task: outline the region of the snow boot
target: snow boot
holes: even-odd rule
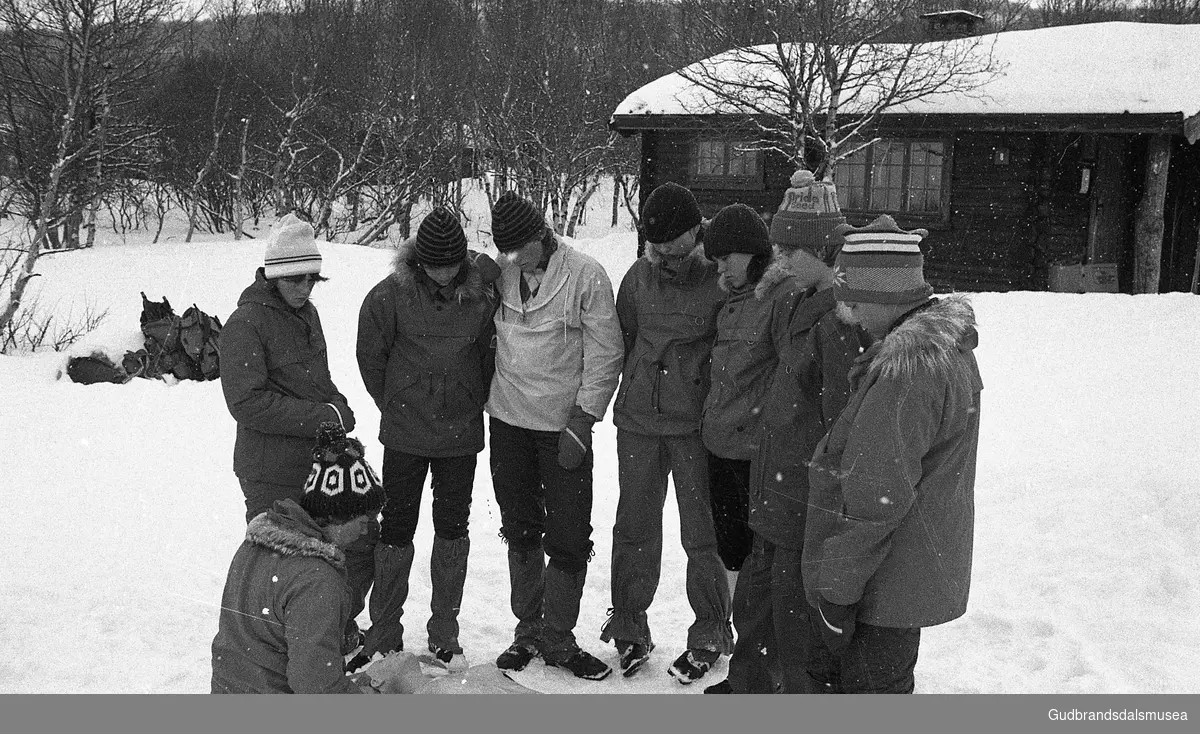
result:
[[[432,590],[430,605],[431,615],[427,625],[429,648],[443,662],[450,663],[454,657],[464,660],[458,638],[459,630],[458,618],[462,601],[470,544],[469,538],[447,539],[435,535],[431,555],[430,573]],[[452,659],[445,659],[438,652],[451,655]]]
[[[523,550],[514,550],[510,548],[507,555],[510,579],[510,603],[512,612],[517,619],[514,642],[496,660],[497,668],[520,671],[538,654],[544,625],[543,614],[543,600],[545,593],[545,554],[540,544],[534,548]]]
[[[709,686],[704,689],[704,694],[733,694],[734,691],[730,683],[727,679]]]
[[[702,678],[719,658],[720,654],[714,651],[704,650],[687,650],[676,659],[668,669],[668,673],[682,684],[686,685]]]
[[[377,651],[383,654],[403,650],[403,626],[401,619],[409,591],[409,579],[415,551],[412,542],[402,546],[379,543],[375,549],[375,576],[374,587],[369,600],[369,610],[373,625],[367,632],[367,639],[363,652],[368,659]]]
[[[532,659],[538,655],[537,649],[531,644],[515,642],[499,655],[496,661],[496,667],[502,670],[510,670],[519,671],[524,669]]]
[[[654,647],[653,643],[646,644],[623,640],[614,640],[619,656],[619,665],[623,672],[623,676],[627,678],[632,676],[647,662]]]
[[[562,668],[571,672],[574,676],[582,679],[599,681],[607,677],[612,671],[611,667],[586,651],[577,647],[573,650],[563,651],[543,656],[547,665]]]
[[[469,668],[469,664],[461,649],[457,652],[442,648],[430,643],[428,648],[433,657],[445,667],[449,671],[453,673],[463,673]]]

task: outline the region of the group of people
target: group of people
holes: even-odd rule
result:
[[[451,670],[467,669],[458,623],[470,547],[468,526],[477,455],[483,449],[485,412],[491,473],[506,548],[515,636],[495,666],[519,671],[537,657],[582,679],[602,680],[613,668],[581,647],[574,634],[592,549],[593,429],[613,401],[619,489],[611,556],[611,608],[599,638],[614,643],[622,675],[635,676],[655,649],[647,613],[659,586],[668,477],[676,489],[688,600],[694,614],[685,649],[667,669],[683,685],[702,679],[723,655],[730,655],[727,679],[708,686],[705,693],[911,692],[921,629],[963,615],[969,590],[980,389],[973,311],[961,297],[935,298],[922,273],[921,230],[904,231],[886,214],[863,228],[844,224],[832,185],[801,172],[769,225],[751,207],[732,203],[705,222],[694,194],[674,182],[654,188],[640,212],[644,250],[615,293],[603,266],[553,233],[535,203],[509,192],[490,211],[496,259],[470,249],[457,216],[439,206],[397,251],[390,272],[369,292],[360,308],[356,352],[361,377],[381,416],[382,478],[376,476],[353,438],[354,414],[331,378],[320,320],[308,296],[323,276],[312,227],[290,215],[272,229],[264,262],[221,333],[222,389],[237,427],[234,466],[246,500],[247,535],[230,568],[213,653],[213,692],[372,692],[380,687],[357,670],[404,646],[403,621],[423,487],[431,479],[433,526],[427,652]],[[362,633],[354,620],[366,607],[372,624]]]

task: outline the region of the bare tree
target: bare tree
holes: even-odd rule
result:
[[[997,71],[989,42],[980,37],[925,43],[883,43],[913,12],[916,0],[773,0],[756,4],[762,12],[752,31],[767,41],[744,46],[734,32],[745,29],[696,1],[688,11],[693,25],[685,30],[684,39],[702,35],[730,49],[682,68],[678,74],[695,88],[689,98],[690,112],[737,114],[745,117],[757,148],[776,152],[797,166],[811,168],[819,177],[828,177],[838,160],[873,142],[872,132],[883,113],[907,103],[950,92],[969,93],[988,80]]]
[[[179,14],[176,0],[0,0],[0,28],[4,29],[4,42],[0,44],[0,114],[8,123],[0,127],[4,147],[14,157],[21,175],[18,185],[21,212],[33,225],[33,234],[25,246],[21,264],[5,292],[0,293],[0,330],[6,328],[20,309],[24,292],[42,249],[58,241],[49,235],[65,224],[64,237],[78,244],[78,228],[83,220],[83,207],[92,200],[89,189],[102,183],[89,173],[88,162],[102,155],[119,162],[123,157],[137,159],[133,151],[147,143],[151,133],[131,119],[97,125],[98,119],[111,113],[115,118],[127,115],[167,52],[178,24],[171,24]]]

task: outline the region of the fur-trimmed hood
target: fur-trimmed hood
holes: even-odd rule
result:
[[[949,296],[941,299],[935,299],[928,305],[920,308],[906,318],[869,351],[874,352],[870,370],[877,371],[885,378],[910,378],[919,371],[940,374],[949,373],[955,364],[955,357],[960,353],[970,353],[978,344],[974,310],[964,296]]]
[[[279,553],[285,556],[315,557],[327,561],[340,570],[345,570],[345,556],[342,550],[327,540],[322,530],[313,520],[295,501],[289,499],[277,502],[273,508],[253,518],[247,527],[246,541]]]
[[[465,258],[466,278],[455,288],[455,298],[459,303],[485,299],[487,291],[486,286],[499,277],[499,268],[486,256],[469,250]],[[415,237],[406,240],[399,245],[393,258],[391,278],[407,290],[415,283],[414,270],[416,260]],[[486,259],[486,263],[481,263],[480,259]],[[491,268],[480,267],[491,264]]]
[[[778,284],[789,277],[796,275],[793,269],[794,257],[799,250],[785,252],[776,248],[771,261],[758,282],[755,286],[755,296],[761,300]]]
[[[710,262],[704,254],[703,243],[697,243],[693,249],[681,259],[681,265],[677,270],[682,271],[686,265],[690,265],[703,266]],[[664,259],[663,255],[647,242],[644,248],[644,257],[653,265],[657,266],[662,265]]]

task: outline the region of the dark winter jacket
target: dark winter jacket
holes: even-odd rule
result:
[[[764,401],[762,435],[758,451],[752,460],[749,491],[749,522],[752,529],[774,544],[798,550],[802,548],[808,498],[808,463],[816,446],[845,406],[850,394],[849,371],[854,360],[869,343],[869,337],[860,329],[847,325],[836,316],[833,288],[818,291],[810,289],[798,305],[789,326],[789,340],[780,351],[779,362]],[[771,269],[787,266],[778,262]]]
[[[765,397],[778,362],[779,352],[786,345],[791,317],[804,291],[793,275],[769,269],[757,283],[731,292],[717,319],[717,334],[712,353],[711,376],[712,383],[704,405],[702,431],[703,442],[711,453],[726,459],[751,460],[758,450]]]
[[[460,273],[447,287],[440,287],[418,268],[413,241],[403,243],[394,258],[393,271],[369,292],[360,308],[356,354],[362,379],[381,413],[379,440],[387,448],[423,457],[465,456],[483,449],[483,409],[494,369],[493,316],[498,300],[495,284],[501,270],[488,256],[471,251]]]
[[[343,420],[347,431],[353,430],[353,417],[345,398],[331,380],[326,345],[318,313],[310,300],[299,309],[291,309],[259,269],[254,283],[242,292],[237,307],[222,329],[219,341],[222,367],[221,382],[227,406],[237,424],[233,469],[239,478],[302,488],[311,467],[311,450],[320,422]]]
[[[614,406],[614,424],[620,429],[647,435],[683,435],[698,432],[704,400],[709,388],[709,366],[718,313],[727,296],[718,286],[716,264],[704,259],[702,246],[697,246],[674,271],[665,269],[651,248],[626,272],[617,294],[616,306],[625,344],[625,357],[621,380]]]
[[[874,625],[893,627],[926,627],[953,620],[965,612],[970,584],[974,518],[974,487],[982,383],[973,352],[978,340],[973,310],[965,300],[953,297],[935,301],[910,315],[860,357],[852,373],[862,375],[847,406],[816,450],[810,472],[810,502],[803,555],[803,576],[807,597],[815,607],[819,595],[836,604],[857,604],[857,619]]]
[[[212,645],[212,693],[358,693],[363,692],[343,674],[343,635],[351,611],[346,582],[345,556],[297,503],[289,499],[277,501],[272,509],[254,518],[247,527],[246,539],[233,558],[222,597],[218,631]]]

